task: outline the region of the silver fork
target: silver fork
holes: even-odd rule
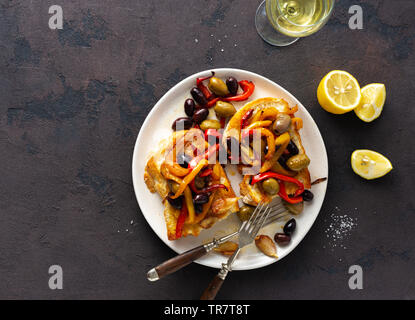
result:
[[[240,229],[237,231],[218,239],[214,239],[208,243],[189,250],[166,261],[154,268],[148,271],[147,278],[150,281],[156,281],[167,275],[177,271],[210,252],[216,247],[239,234],[242,229],[243,224]],[[269,224],[288,215],[289,213],[283,205],[281,200],[279,199],[274,202],[271,202],[270,207],[271,212],[268,219],[266,220],[266,224]]]
[[[200,300],[213,300],[216,296],[228,274],[232,269],[232,265],[240,251],[244,247],[249,244],[253,242],[256,236],[266,220],[272,209],[269,205],[266,205],[262,203],[257,206],[254,212],[250,218],[247,222],[243,223],[239,231],[238,249],[229,258],[227,262],[222,264],[222,268],[209,285],[202,295]]]

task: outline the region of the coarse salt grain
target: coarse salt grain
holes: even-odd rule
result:
[[[345,249],[347,249],[341,242],[347,238],[351,233],[353,229],[357,226],[357,218],[349,217],[347,214],[339,215],[333,213],[329,216],[331,217],[331,222],[325,231],[326,236],[329,240],[329,245],[331,248],[338,247]],[[341,210],[337,207],[335,207],[334,211],[338,212]]]

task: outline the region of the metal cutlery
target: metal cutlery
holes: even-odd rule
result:
[[[173,273],[210,252],[216,247],[239,234],[243,226],[247,223],[244,223],[239,230],[218,239],[214,239],[210,242],[187,251],[168,260],[147,272],[147,279],[150,281],[156,281],[169,274]],[[268,206],[270,213],[265,225],[269,224],[290,214],[283,205],[279,198],[275,203],[272,203]],[[254,212],[256,212],[259,206],[258,204]],[[251,218],[255,215],[253,214]]]
[[[239,231],[238,242],[238,249],[229,258],[227,262],[222,264],[222,268],[219,272],[214,278],[209,285],[202,295],[200,300],[213,300],[216,296],[228,274],[232,269],[232,265],[236,259],[241,249],[246,246],[253,242],[260,229],[261,229],[265,221],[272,210],[270,206],[262,203],[257,206],[254,212],[250,218],[247,222],[243,223]]]

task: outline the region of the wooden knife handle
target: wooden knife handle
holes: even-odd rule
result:
[[[147,273],[147,277],[149,281],[154,281],[158,280],[167,275],[173,273],[182,268],[206,254],[207,252],[206,248],[202,244],[201,246],[194,248],[164,262],[158,266],[152,269]]]
[[[200,299],[201,300],[214,300],[222,285],[224,281],[218,274],[214,278],[208,286],[202,295]]]

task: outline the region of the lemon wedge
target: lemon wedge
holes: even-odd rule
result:
[[[342,114],[350,111],[359,106],[361,99],[361,91],[359,83],[352,75],[345,71],[335,70],[328,73],[321,81],[317,90],[317,97],[320,104],[326,111],[336,114]]]
[[[374,83],[365,86],[361,89],[361,93],[362,97],[360,105],[354,110],[357,116],[362,120],[366,122],[370,122],[374,120],[379,117],[383,109],[386,97],[386,92],[385,85],[380,83]]]
[[[379,153],[370,150],[363,149],[359,150],[355,150],[352,154],[351,159],[351,163],[353,171],[360,176],[366,179],[370,180],[378,178],[383,176],[393,169],[391,162],[385,157]]]

